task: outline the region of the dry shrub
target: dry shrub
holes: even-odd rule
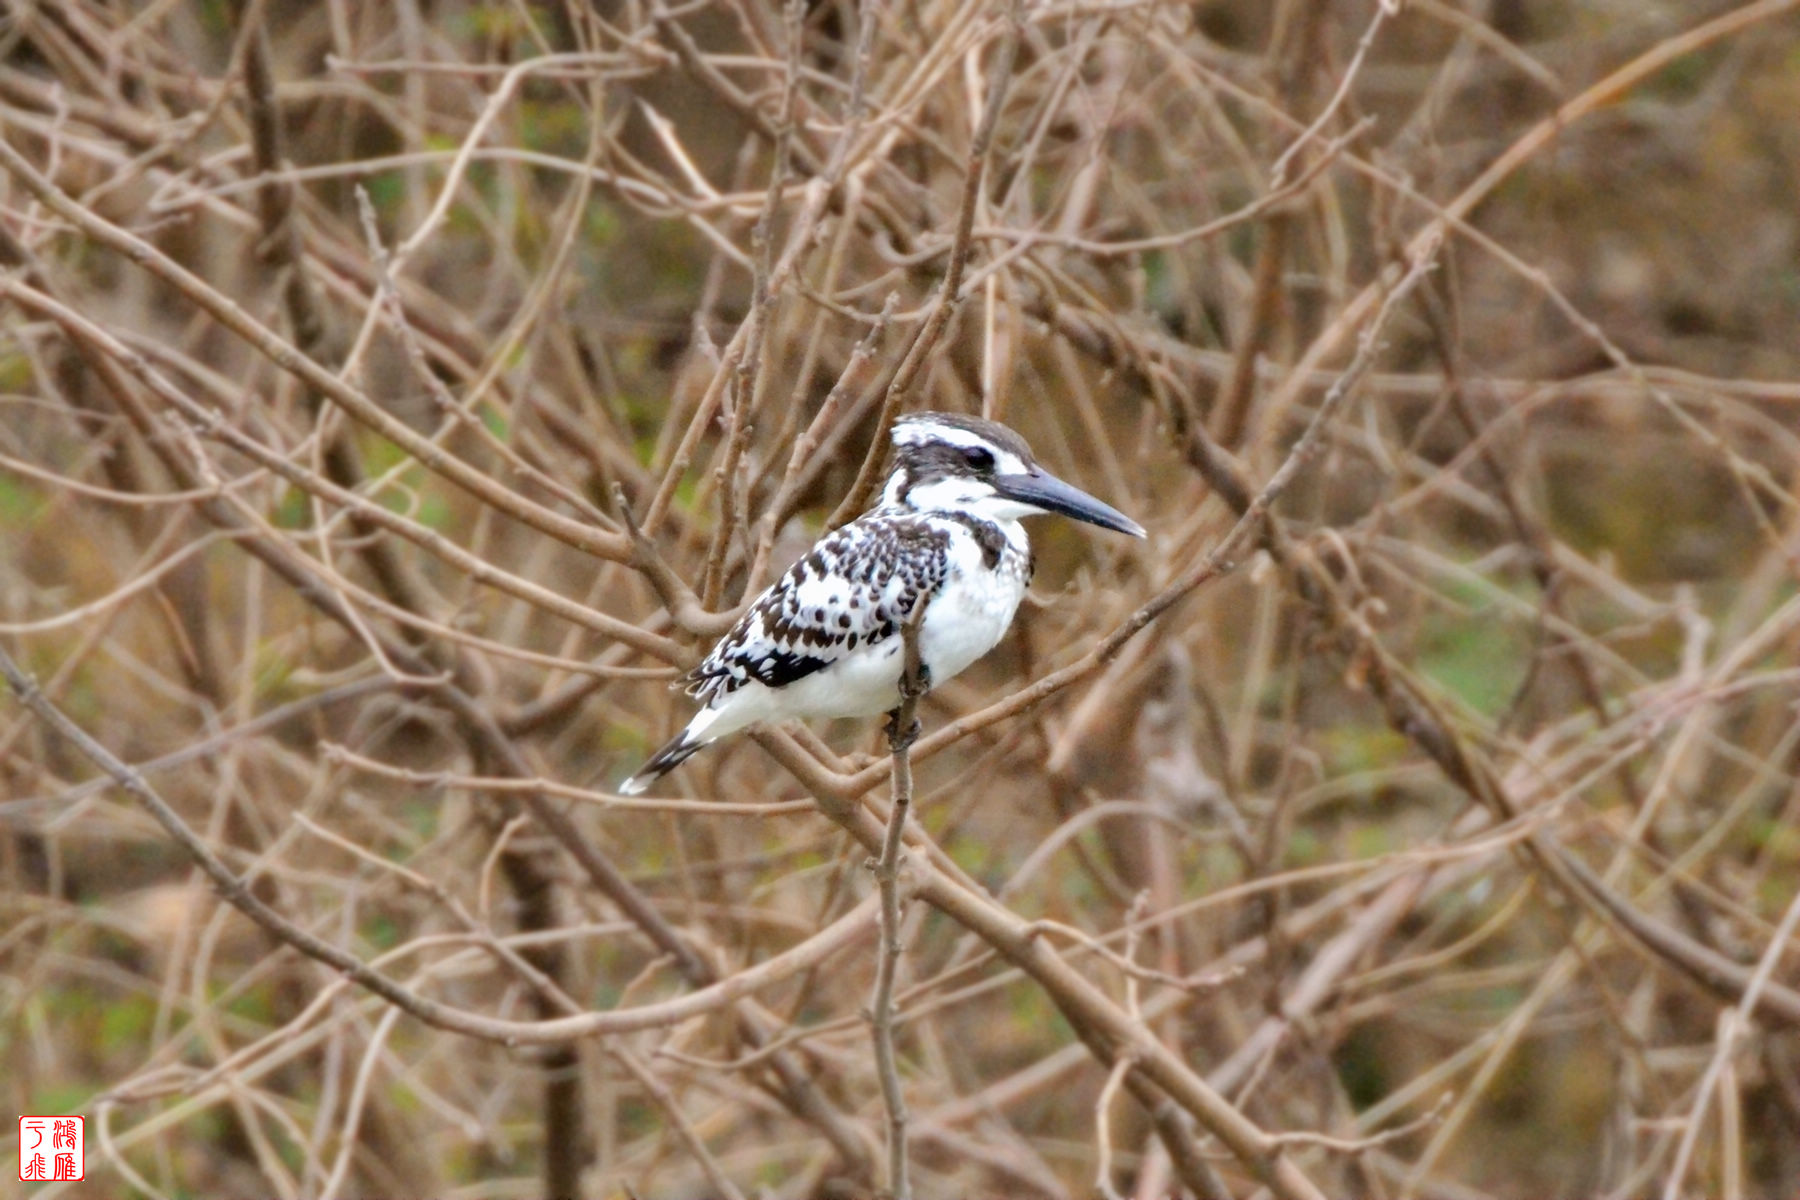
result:
[[[1019,427],[1050,465],[1151,527],[1142,545],[1040,521],[1036,595],[999,651],[925,701],[895,1032],[918,1195],[1776,1196],[1800,1190],[1800,920],[1795,466],[1800,312],[1800,33],[1787,2],[1692,14],[1681,6],[960,3],[126,4],[48,0],[5,10],[0,646],[35,676],[43,703],[0,710],[5,1096],[12,1111],[89,1114],[94,1195],[865,1195],[884,1186],[884,1112],[865,1015],[877,952],[866,860],[885,811],[887,768],[873,722],[745,737],[701,755],[641,804],[607,791],[690,711],[671,686],[752,591],[865,498],[887,416],[923,406],[985,412]],[[758,969],[757,990],[693,1011],[669,1003]],[[53,705],[99,743],[87,750],[51,729]]]

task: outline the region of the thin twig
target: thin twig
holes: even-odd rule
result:
[[[890,715],[888,732],[892,777],[892,802],[879,857],[872,864],[881,899],[881,937],[871,1010],[876,1062],[887,1116],[888,1190],[894,1200],[911,1200],[907,1138],[908,1115],[894,1047],[894,990],[902,951],[901,928],[903,913],[901,873],[905,829],[913,795],[910,749],[918,734],[917,703],[928,687],[919,650],[920,627],[927,604],[923,597],[902,624],[903,662],[898,691],[900,702]]]
[[[1111,1107],[1118,1091],[1135,1065],[1135,1055],[1121,1054],[1113,1065],[1095,1106],[1096,1165],[1095,1170],[1095,1186],[1105,1200],[1123,1200],[1113,1183],[1113,1150],[1111,1134]],[[1125,919],[1126,942],[1122,957],[1126,962],[1134,965],[1143,930],[1141,922],[1150,898],[1147,888],[1136,895]],[[1128,974],[1126,978],[1126,1009],[1134,1020],[1142,1021],[1143,1015],[1139,999],[1139,988],[1135,976]]]
[[[1674,1162],[1667,1177],[1662,1200],[1678,1200],[1713,1094],[1719,1091],[1740,1039],[1753,1025],[1758,997],[1767,986],[1784,956],[1793,948],[1791,942],[1800,927],[1800,893],[1796,893],[1762,956],[1738,1005],[1720,1010],[1716,1023],[1716,1048],[1700,1083],[1698,1092],[1688,1115]],[[1730,1097],[1721,1099],[1722,1111],[1729,1111]]]
[[[1429,1111],[1412,1120],[1394,1128],[1360,1138],[1339,1138],[1311,1131],[1294,1131],[1274,1135],[1275,1140],[1285,1145],[1314,1146],[1335,1153],[1354,1156],[1364,1154],[1403,1139],[1431,1126],[1441,1119],[1454,1097],[1447,1092]]]
[[[961,285],[969,254],[973,224],[982,194],[982,187],[998,121],[1008,92],[1022,29],[1022,3],[1014,0],[1009,9],[1008,24],[988,76],[981,121],[971,143],[957,223],[944,280],[924,325],[911,343],[885,394],[877,426],[883,432],[871,447],[852,486],[827,523],[837,526],[864,510],[874,489],[878,467],[885,456],[885,433],[933,353],[961,299]]]

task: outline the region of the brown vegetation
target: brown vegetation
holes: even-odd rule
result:
[[[19,703],[0,704],[0,1093],[13,1113],[86,1113],[93,1196],[870,1196],[890,1185],[898,1143],[916,1196],[1790,1196],[1800,1192],[1800,423],[1800,0],[1733,5],[877,0],[549,3],[11,0],[0,14],[0,650]],[[891,984],[894,1072],[879,1072],[869,1024],[891,764],[873,722],[763,732],[709,750],[640,801],[608,791],[690,712],[671,682],[810,538],[866,503],[895,411],[978,410],[1020,428],[1051,467],[1149,526],[1144,544],[1041,521],[1036,598],[992,657],[923,699],[906,854],[883,875],[904,907]]]

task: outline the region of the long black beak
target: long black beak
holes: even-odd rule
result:
[[[999,496],[1104,528],[1138,537],[1146,537],[1146,531],[1137,523],[1101,501],[1035,467],[1029,473],[996,475],[991,482]]]

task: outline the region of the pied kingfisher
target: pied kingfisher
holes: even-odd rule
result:
[[[1146,532],[1127,516],[1042,470],[1022,437],[998,423],[961,415],[928,412],[901,417],[892,428],[894,464],[877,507],[825,536],[757,599],[686,680],[689,693],[705,703],[685,728],[619,787],[623,794],[638,794],[707,744],[754,724],[795,718],[868,716],[897,708],[904,662],[902,625],[922,602],[918,640],[923,682],[946,682],[993,648],[1011,623],[1032,574],[1033,558],[1020,518],[1052,512],[1141,538]]]

